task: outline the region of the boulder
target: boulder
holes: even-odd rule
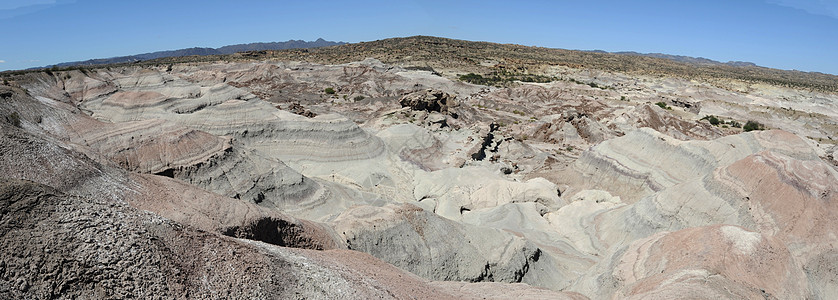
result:
[[[414,110],[423,110],[431,112],[439,112],[445,114],[451,113],[450,109],[456,105],[454,96],[442,91],[436,90],[429,89],[425,90],[417,91],[406,94],[400,98],[399,102],[402,107],[409,107]]]

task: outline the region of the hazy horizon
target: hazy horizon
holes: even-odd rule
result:
[[[352,43],[418,35],[577,50],[627,51],[701,57],[722,62],[744,61],[771,68],[838,74],[838,5],[816,0],[796,1],[782,0],[704,1],[697,3],[658,1],[598,1],[581,3],[560,1],[495,2],[409,1],[361,1],[352,3],[323,1],[280,3],[260,1],[180,1],[176,2],[154,1],[48,0],[10,0],[0,4],[0,24],[4,29],[6,46],[0,49],[0,70],[24,69],[60,63],[196,47],[216,48],[227,45],[294,40],[314,41],[318,38]]]

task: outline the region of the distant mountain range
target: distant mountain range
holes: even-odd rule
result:
[[[694,57],[678,55],[672,55],[660,53],[641,53],[632,51],[610,52],[599,50],[592,50],[588,52],[605,53],[609,53],[625,55],[642,56],[652,57],[666,59],[690,64],[710,66],[715,65],[725,65],[743,67],[749,66],[756,67],[756,64],[749,62],[737,61],[721,62],[701,57]]]
[[[230,45],[217,48],[207,48],[197,47],[174,50],[162,51],[125,56],[60,63],[54,66],[61,67],[99,65],[107,64],[136,62],[160,58],[199,55],[199,56],[229,54],[246,51],[277,50],[303,48],[314,48],[347,44],[344,42],[337,42],[327,41],[320,38],[315,41],[310,42],[301,40],[291,40],[283,42],[254,43]]]

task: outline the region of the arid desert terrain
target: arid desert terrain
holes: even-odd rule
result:
[[[311,49],[247,52],[225,55],[157,59],[146,62],[1,73],[0,104],[0,298],[287,299],[837,299],[838,290],[838,76],[746,66],[699,65],[656,58],[472,42],[429,37],[412,37]]]

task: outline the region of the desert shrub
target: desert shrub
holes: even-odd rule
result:
[[[658,102],[654,104],[656,105],[663,109],[666,109],[667,107],[666,103],[662,102]]]
[[[14,126],[19,127],[21,123],[19,114],[17,112],[13,112],[6,117],[6,118],[8,122]]]
[[[746,122],[747,123],[743,126],[743,130],[746,132],[752,131],[755,130],[764,130],[764,125],[760,123],[755,121],[750,120]]]
[[[472,73],[467,73],[469,74],[462,75],[458,78],[462,81],[469,82],[469,83],[485,85],[485,84],[489,83],[489,80],[481,75]]]
[[[360,101],[365,99],[365,97],[361,95],[357,96],[352,99],[355,101]]]
[[[324,92],[327,94],[335,94],[335,90],[333,88],[329,87],[330,88],[325,88]]]
[[[702,120],[708,120],[710,124],[716,126],[720,124],[722,122],[715,116],[712,115],[708,115],[704,117],[703,116]]]
[[[494,72],[486,76],[483,76],[478,74],[470,73],[458,76],[460,81],[468,82],[474,84],[502,87],[506,84],[513,82],[517,80],[524,82],[547,83],[557,80],[557,77],[552,77],[534,74],[527,74],[529,75],[501,71],[499,72]]]
[[[441,74],[434,70],[432,67],[428,66],[409,66],[404,69],[411,70],[417,70],[428,71],[432,73],[434,75],[441,76]]]

